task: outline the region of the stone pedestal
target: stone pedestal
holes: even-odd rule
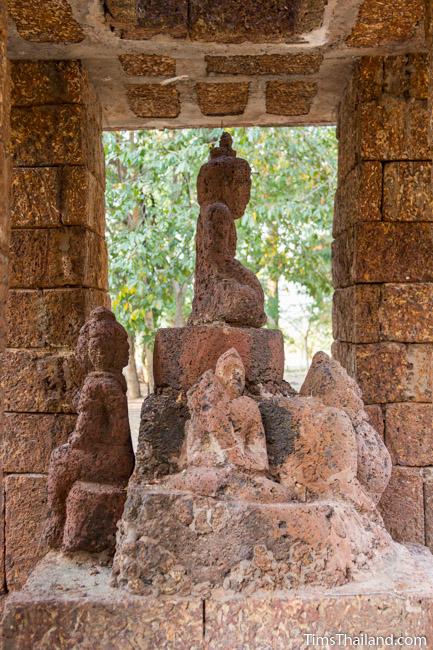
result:
[[[375,571],[372,578],[327,590],[312,588],[271,594],[264,591],[249,597],[232,596],[229,591],[223,596],[210,599],[136,596],[122,589],[115,589],[110,586],[110,568],[96,566],[95,562],[84,557],[74,560],[51,553],[38,565],[23,591],[14,593],[6,602],[3,622],[4,650],[39,650],[52,648],[89,650],[95,648],[102,650],[138,648],[142,649],[197,650],[265,650],[301,650],[316,646],[307,634],[321,636],[342,633],[356,637],[363,635],[427,636],[427,643],[421,647],[431,648],[433,623],[433,559],[427,551],[419,547],[408,549],[400,547],[399,553]],[[368,647],[359,642],[357,647]]]
[[[214,370],[216,362],[220,356],[230,348],[235,348],[240,355],[245,367],[247,384],[277,384],[282,382],[284,369],[284,353],[283,338],[280,331],[264,329],[232,327],[224,324],[212,325],[160,329],[156,334],[154,353],[154,376],[156,389],[168,387],[177,390],[188,390],[204,372],[210,369]]]
[[[70,552],[91,549],[95,552],[107,551],[112,554],[115,549],[115,535],[117,521],[121,518],[126,496],[126,489],[117,486],[78,481],[74,485],[70,491],[66,503],[66,522],[63,539],[63,550]]]
[[[219,588],[247,594],[264,589],[294,588],[303,585],[319,585],[330,587],[345,583],[349,577],[371,566],[378,555],[392,552],[393,543],[381,524],[357,513],[351,505],[336,501],[317,501],[313,503],[280,502],[284,487],[262,477],[250,479],[243,474],[227,475],[223,469],[219,471],[197,468],[166,479],[166,485],[136,486],[130,487],[125,511],[120,525],[113,572],[119,587],[127,586],[131,592],[147,595],[187,595],[196,593],[207,594]],[[181,486],[192,487],[202,485],[202,495],[182,491]],[[233,492],[240,497],[229,498]]]

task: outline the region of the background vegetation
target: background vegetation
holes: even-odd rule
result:
[[[222,129],[189,129],[177,131],[145,131],[108,133],[104,135],[107,170],[107,239],[110,263],[110,291],[114,311],[129,333],[132,347],[141,348],[145,378],[151,390],[151,358],[154,335],[158,326],[184,325],[190,309],[193,291],[194,239],[198,208],[196,201],[196,180],[200,166],[207,160],[210,148],[218,141]],[[334,129],[326,127],[284,128],[254,128],[230,129],[238,155],[248,160],[252,168],[252,195],[245,216],[237,223],[239,260],[258,274],[265,291],[268,326],[282,329],[289,349],[302,351],[305,364],[315,347],[327,347],[330,337],[330,249],[333,200],[336,185],[337,149]],[[133,387],[135,368],[129,367],[130,393],[138,389]]]

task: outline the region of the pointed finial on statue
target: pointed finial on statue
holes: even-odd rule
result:
[[[211,159],[225,156],[232,157],[236,157],[236,151],[232,147],[233,140],[231,135],[227,132],[223,132],[220,138],[219,145],[218,147],[214,147],[211,151],[210,156]]]

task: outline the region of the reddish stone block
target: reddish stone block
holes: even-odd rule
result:
[[[247,384],[268,383],[277,383],[282,381],[284,368],[284,352],[281,332],[275,330],[248,328],[237,328],[229,326],[204,325],[191,327],[159,329],[155,338],[154,359],[154,374],[156,387],[160,388],[168,386],[177,390],[190,388],[205,370],[215,369],[216,361],[224,352],[232,347],[236,348],[241,357],[245,367]]]
[[[365,408],[371,424],[376,430],[382,439],[384,439],[385,426],[383,413],[381,405],[366,405]]]
[[[379,308],[381,303],[381,288],[376,285],[357,285],[335,290],[333,298],[333,335],[336,340],[358,343],[378,342],[380,338]]]
[[[8,0],[8,12],[15,22],[19,35],[26,40],[39,43],[76,43],[84,40],[84,33],[79,23],[74,19],[70,3],[66,0],[44,0],[43,10],[36,0]]]
[[[432,166],[430,162],[399,162],[384,164],[384,180],[383,213],[384,221],[433,221],[433,196],[431,184]]]
[[[6,146],[0,142],[0,195],[1,199],[0,204],[0,249],[7,253],[9,248],[10,228],[9,195],[9,187],[11,167],[10,160],[6,153]]]
[[[401,542],[412,542],[421,544],[425,543],[423,483],[422,471],[416,468],[400,467],[394,467],[390,482],[382,497],[379,505],[386,527],[395,540]]]
[[[386,340],[408,342],[428,343],[433,341],[433,284],[385,284],[382,288],[382,300],[379,312],[382,336]]]
[[[384,68],[383,81],[383,93],[397,97],[410,98],[428,100],[428,58],[426,54],[421,53],[398,56],[390,56],[383,59]]]
[[[355,367],[354,375],[360,385],[365,403],[381,403],[413,401],[418,402],[429,402],[432,398],[432,376],[433,372],[432,355],[432,347],[427,345],[406,345],[399,343],[379,343],[375,344],[369,344],[353,345],[353,351]]]
[[[116,546],[116,525],[122,515],[126,497],[126,489],[118,486],[79,481],[73,485],[68,495],[66,503],[66,522],[64,530],[62,549],[66,552],[84,551],[91,552],[100,552],[105,551],[112,555]]]
[[[240,43],[245,41],[256,42],[285,42],[294,34],[308,32],[320,26],[322,21],[325,0],[295,0],[289,5],[282,3],[276,3],[271,0],[264,0],[258,3],[253,0],[226,0],[222,3],[211,0],[191,0],[189,4],[189,32],[192,39],[207,42]]]
[[[238,115],[244,112],[248,101],[249,89],[250,84],[246,82],[240,83],[200,83],[196,84],[197,99],[201,112],[205,115]]]
[[[13,61],[11,66],[12,88],[12,102],[14,106],[31,106],[51,104],[75,104],[86,103],[88,99],[87,87],[89,82],[87,73],[80,61],[59,60],[47,61],[37,60],[39,61]]]
[[[12,177],[11,194],[11,219],[12,227],[55,227],[61,225],[61,218],[59,201],[60,193],[60,169],[52,167],[47,168],[30,168],[14,169]]]
[[[378,102],[370,102],[360,105],[359,114],[360,157],[364,160],[429,160],[428,120],[427,101],[412,99],[408,101],[404,98],[385,96]]]
[[[11,289],[8,293],[7,311],[8,333],[8,347],[15,348],[26,348],[50,346],[55,347],[74,347],[76,343],[80,329],[94,307],[101,306],[108,306],[109,299],[105,292],[91,289],[59,289],[39,291],[35,290],[15,290]],[[69,318],[64,318],[67,313]]]
[[[4,407],[6,411],[23,412],[56,413],[54,412],[74,413],[75,409],[74,404],[81,378],[76,366],[72,353],[53,353],[48,351],[16,350],[9,350],[2,353],[2,374],[0,378],[0,384],[4,397]]]
[[[333,235],[336,236],[346,229],[359,222],[366,221],[381,221],[382,217],[381,211],[382,195],[382,166],[380,162],[364,162],[356,166],[339,184],[336,196],[333,226]]]
[[[319,70],[323,57],[322,52],[315,52],[311,53],[304,52],[296,54],[276,54],[224,56],[206,55],[205,60],[207,64],[207,73],[223,74],[234,75],[232,74],[253,75],[300,74],[311,74]]]
[[[176,61],[173,57],[142,53],[138,54],[131,53],[118,56],[123,69],[128,76],[145,76],[149,77],[168,76],[175,76],[176,72]]]
[[[105,243],[102,237],[86,229],[79,227],[67,227],[55,229],[25,229],[13,230],[11,238],[10,261],[10,286],[14,288],[49,288],[67,285],[77,285],[105,289],[107,285],[107,253]]]
[[[345,280],[349,280],[348,284],[362,282],[385,282],[389,283],[406,282],[433,282],[433,223],[361,223],[356,226],[353,235],[347,238],[347,248],[342,250],[339,254],[345,256],[343,260],[346,270]]]
[[[174,118],[178,116],[181,109],[179,97],[179,92],[175,85],[162,86],[159,84],[155,84],[127,85],[127,101],[132,112],[137,116],[143,118]]]
[[[286,81],[269,81],[266,85],[266,113],[291,116],[304,115],[309,114],[313,100],[317,93],[318,87],[316,82],[308,81],[297,81],[287,82]]]
[[[427,404],[398,403],[399,404],[387,404],[386,409],[386,442],[396,464],[419,467],[433,465],[433,404]]]
[[[30,572],[38,561],[47,552],[42,539],[42,533],[45,521],[47,497],[46,492],[46,477],[34,475],[10,475],[5,477],[5,523],[6,545],[5,561],[7,586],[9,590],[16,590],[23,586]]]
[[[186,38],[188,34],[188,19],[189,5],[188,0],[165,0],[164,4],[157,0],[107,0],[105,7],[107,21],[121,37],[127,39],[148,39],[159,34],[163,34],[177,38]]]
[[[363,103],[379,99],[382,94],[383,90],[384,60],[382,57],[364,56],[357,60],[353,73],[354,93],[354,98],[357,103]]]
[[[103,237],[105,234],[105,208],[104,185],[89,171],[82,167],[67,167],[63,169],[62,180],[62,221],[63,225],[77,225],[84,226],[94,231]]]
[[[410,39],[414,34],[417,26],[424,16],[424,5],[422,0],[395,0],[391,3],[385,3],[380,0],[363,0],[359,12],[357,20],[350,35],[346,40],[346,44],[350,47],[371,47]]]
[[[4,441],[2,458],[4,471],[10,473],[47,473],[51,451],[56,447],[66,442],[70,433],[73,431],[76,419],[76,415],[51,414],[7,413],[4,417]]]
[[[34,166],[67,164],[74,165],[81,165],[86,163],[89,148],[91,144],[85,133],[85,125],[87,117],[85,108],[77,105],[47,105],[49,106],[13,108],[11,115],[12,141],[12,155],[16,166]]]
[[[354,284],[353,271],[353,261],[355,249],[355,228],[350,228],[340,234],[332,243],[332,279],[334,288],[343,288]]]

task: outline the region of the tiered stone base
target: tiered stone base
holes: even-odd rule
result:
[[[240,328],[222,325],[208,325],[160,329],[156,334],[154,353],[154,375],[156,388],[169,387],[176,390],[188,390],[204,372],[210,369],[214,370],[216,362],[223,353],[233,347],[238,351],[244,364],[247,384],[278,384],[282,382],[284,369],[284,350],[282,333],[277,330],[250,328]]]
[[[127,586],[132,592],[145,595],[166,594],[188,595],[193,593],[206,595],[215,589],[231,589],[236,592],[251,593],[261,589],[291,589],[304,585],[318,585],[330,587],[347,583],[358,570],[369,570],[379,554],[391,553],[394,544],[380,522],[376,524],[365,516],[360,516],[351,505],[340,502],[318,501],[311,503],[278,503],[280,485],[263,478],[251,479],[241,474],[224,478],[224,470],[191,469],[166,479],[168,485],[130,486],[124,514],[120,523],[113,572],[120,587]],[[201,486],[203,492],[220,494],[221,499],[180,491],[186,487],[195,488],[195,493]],[[244,500],[229,498],[232,490]],[[260,502],[252,502],[254,495]]]
[[[373,578],[329,590],[314,589],[290,592],[263,593],[249,597],[197,598],[150,598],[132,595],[123,590],[109,587],[110,569],[97,567],[90,560],[74,561],[52,553],[39,564],[25,589],[8,597],[3,622],[4,650],[22,650],[59,649],[102,650],[139,648],[143,650],[181,649],[190,650],[263,650],[300,650],[317,646],[306,634],[322,636],[340,632],[357,637],[364,635],[427,636],[427,644],[421,647],[432,648],[433,639],[433,557],[421,547],[409,550],[402,548],[400,554],[373,573]]]

